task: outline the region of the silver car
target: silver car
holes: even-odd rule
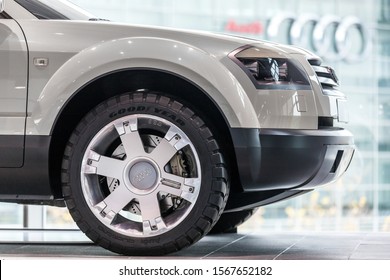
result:
[[[156,255],[174,252],[195,243],[206,234],[230,232],[252,215],[256,208],[302,194],[336,180],[346,171],[354,153],[353,136],[341,126],[347,122],[346,97],[338,88],[338,79],[333,69],[322,65],[321,58],[295,47],[210,33],[120,24],[96,18],[65,0],[0,0],[0,201],[67,207],[78,226],[90,239],[108,250],[127,255]]]

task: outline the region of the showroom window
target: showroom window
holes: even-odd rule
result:
[[[22,228],[23,226],[23,206],[15,204],[7,203],[0,203],[0,228]]]

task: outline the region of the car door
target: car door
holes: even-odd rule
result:
[[[23,164],[24,142],[26,114],[27,91],[28,77],[28,54],[26,41],[22,30],[16,21],[10,18],[4,14],[0,14],[0,168],[9,167],[21,167]]]

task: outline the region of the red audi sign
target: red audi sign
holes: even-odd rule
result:
[[[258,35],[263,34],[264,30],[264,28],[262,23],[257,21],[249,23],[243,24],[238,23],[234,20],[229,20],[226,25],[225,27],[225,31],[233,33],[238,33],[253,34]]]

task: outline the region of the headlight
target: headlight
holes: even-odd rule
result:
[[[259,89],[276,89],[287,90],[310,89],[310,84],[307,75],[300,64],[296,61],[289,59],[278,53],[271,53],[267,50],[261,50],[260,48],[250,47],[233,52],[229,57],[240,66],[247,74],[254,84]]]

